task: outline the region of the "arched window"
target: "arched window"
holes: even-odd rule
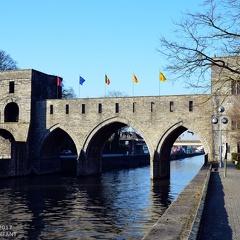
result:
[[[4,122],[18,122],[19,118],[19,108],[17,104],[13,102],[9,103],[8,103],[5,108],[4,113]]]

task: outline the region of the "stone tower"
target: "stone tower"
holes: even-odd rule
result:
[[[31,144],[34,137],[34,128],[36,112],[36,103],[41,100],[61,98],[61,86],[58,86],[58,77],[56,76],[48,75],[32,69],[26,70],[16,70],[0,71],[0,151],[0,175],[5,176],[24,175],[30,171],[31,165],[28,159],[29,154],[32,148]]]

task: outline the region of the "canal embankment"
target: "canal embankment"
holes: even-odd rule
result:
[[[197,174],[183,190],[168,208],[165,212],[145,236],[142,240],[157,240],[162,239],[166,240],[179,239],[197,239],[198,232],[199,230],[204,207],[211,169],[211,165],[204,165]]]

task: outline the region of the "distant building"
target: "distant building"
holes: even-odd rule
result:
[[[119,140],[120,144],[125,144],[123,145],[128,146],[128,154],[141,154],[148,153],[148,151],[146,151],[147,146],[144,140],[140,135],[135,132],[121,132],[120,134],[120,138]]]

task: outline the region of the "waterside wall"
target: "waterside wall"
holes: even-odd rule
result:
[[[169,207],[157,222],[144,237],[143,240],[157,240],[162,239],[166,240],[179,239],[197,239],[197,237],[203,212],[204,203],[205,203],[207,189],[210,175],[211,171],[211,165],[204,165],[199,171],[198,173],[184,189]]]

